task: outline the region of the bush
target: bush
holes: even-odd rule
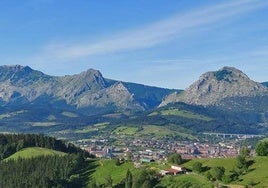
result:
[[[255,150],[258,156],[268,156],[268,141],[261,141],[257,144],[256,149],[257,150]]]
[[[192,167],[192,170],[198,173],[201,173],[202,171],[202,163],[198,162],[195,162]]]
[[[210,172],[212,177],[212,179],[217,180],[222,180],[222,178],[225,172],[225,168],[223,167],[213,167]]]
[[[176,165],[182,164],[183,161],[181,155],[176,153],[169,155],[168,160],[168,162],[174,164],[178,164]]]

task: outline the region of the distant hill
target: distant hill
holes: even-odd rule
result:
[[[264,83],[260,83],[263,85],[267,87],[268,87],[268,82],[262,82]]]
[[[126,120],[129,124],[133,124],[140,125],[139,121],[142,122],[144,128],[147,125],[156,125],[168,129],[177,133],[184,133],[185,137],[191,138],[187,135],[191,134],[193,135],[204,132],[218,132],[233,133],[256,134],[262,134],[267,132],[267,120],[266,122],[267,115],[256,112],[246,112],[225,110],[220,107],[213,106],[191,105],[181,102],[176,103],[171,103],[165,106],[159,108],[153,111],[148,114],[143,116],[139,116],[130,120]]]

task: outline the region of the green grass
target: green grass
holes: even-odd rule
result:
[[[25,113],[27,111],[23,110],[19,110],[21,111],[9,112],[11,113],[0,114],[0,119],[8,118],[13,117],[19,114]]]
[[[116,128],[113,132],[115,134],[119,134],[132,135],[136,134],[138,130],[138,127],[131,126],[127,127],[129,126],[120,126]]]
[[[193,164],[198,161],[199,162],[201,162],[203,167],[205,166],[210,167],[223,166],[225,169],[230,170],[234,167],[236,162],[236,158],[214,158],[216,159],[210,158],[203,158],[201,159],[195,159],[183,164],[186,168],[191,169]]]
[[[213,120],[212,118],[198,114],[193,113],[185,110],[173,109],[169,109],[167,110],[163,110],[161,111],[161,115],[166,116],[178,116],[190,119],[196,119],[205,121],[209,121]]]
[[[107,127],[108,124],[109,126],[109,122],[101,122],[103,123],[99,123],[92,125],[95,127],[100,128],[98,129],[103,129]]]
[[[63,115],[67,117],[69,117],[73,118],[78,117],[78,115],[74,113],[65,111],[61,113]]]
[[[267,171],[268,165],[268,157],[256,157],[255,159],[255,163],[251,166],[249,170],[250,172],[246,174],[241,177],[242,182],[240,182],[244,185],[248,184],[251,180],[252,181],[256,184],[255,187],[268,187],[268,169]]]
[[[28,147],[30,148],[25,148],[17,152],[4,160],[8,160],[13,159],[15,160],[19,158],[31,158],[46,155],[66,155],[66,153],[50,149],[38,147]]]
[[[171,135],[175,134],[175,132],[163,126],[149,125],[145,125],[147,126],[143,126],[143,129],[141,134],[148,135],[148,134],[152,134],[156,136],[160,136]]]
[[[89,133],[95,131],[101,130],[105,128],[106,128],[109,123],[107,122],[102,122],[104,123],[100,123],[92,125],[91,125],[84,127],[81,129],[75,130],[75,133]]]
[[[159,113],[155,111],[156,112],[153,112],[147,115],[150,116],[154,116],[159,114]]]
[[[94,169],[92,169],[91,167],[90,180],[95,179],[96,183],[100,185],[100,184],[104,184],[106,181],[106,177],[111,176],[114,185],[117,184],[125,178],[127,170],[129,169],[132,173],[134,177],[141,169],[135,169],[132,162],[126,162],[120,165],[121,166],[116,166],[114,160],[97,160],[90,165],[94,167]],[[184,185],[184,187],[208,188],[212,187],[210,182],[204,177],[199,175],[193,174],[188,174],[190,175],[169,176],[165,177],[160,181],[159,185],[169,188],[178,187],[178,185]],[[170,167],[170,165],[165,164],[151,163],[147,165],[144,167],[150,169],[154,169],[157,171]]]
[[[28,122],[31,126],[36,127],[48,127],[58,125],[58,123],[56,122]]]
[[[135,169],[131,162],[125,163],[119,166],[116,166],[114,160],[98,160],[93,163],[95,167],[92,171],[90,178],[94,178],[98,184],[104,184],[106,180],[104,179],[110,175],[113,180],[114,184],[119,183],[125,176],[128,169],[131,171],[134,176],[141,169]],[[263,187],[267,187],[268,183],[268,157],[255,157],[249,159],[255,161],[249,168],[249,172],[239,177],[239,180],[230,183],[229,187],[234,188],[243,187],[253,182],[255,187],[259,188]],[[183,175],[173,176],[167,176],[162,179],[159,184],[164,187],[170,188],[177,187],[179,184],[181,187],[198,188],[208,188],[213,187],[212,183],[205,178],[204,174],[198,174],[192,173]],[[236,162],[236,158],[226,158],[220,159],[195,159],[190,161],[183,164],[186,168],[191,169],[193,164],[198,161],[202,163],[203,167],[207,167],[210,168],[218,166],[223,166],[226,170],[227,175],[234,167]],[[151,163],[144,167],[157,170],[168,168],[169,164]]]
[[[156,171],[159,172],[162,170],[169,169],[171,166],[172,165],[163,161],[159,161],[161,162],[156,162],[146,163],[148,164],[144,163],[143,166]]]
[[[96,160],[93,165],[96,166],[95,170],[91,175],[90,179],[94,178],[95,179],[97,184],[104,184],[106,180],[105,179],[106,177],[110,175],[113,181],[113,184],[117,184],[118,183],[123,179],[125,178],[127,170],[129,169],[130,171],[135,173],[135,171],[137,171],[134,167],[132,162],[126,162],[120,165],[121,166],[116,166],[114,160]]]
[[[149,135],[154,135],[156,137],[163,137],[168,135],[179,136],[184,138],[195,139],[197,139],[189,133],[188,135],[187,131],[189,131],[184,129],[184,128],[174,125],[166,126],[148,125],[144,125],[143,128],[143,129],[140,133],[141,137],[143,134],[144,136]]]
[[[126,125],[117,127],[116,129],[112,131],[113,134],[130,136],[141,137],[149,137],[147,136],[159,138],[167,136],[179,136],[184,138],[195,139],[197,139],[189,133],[186,132],[190,132],[178,126],[174,125],[167,126],[149,125],[143,125],[141,128],[140,126],[131,124],[132,125]]]
[[[266,137],[261,140],[262,141],[268,141],[268,137]]]
[[[211,188],[213,187],[212,183],[208,181],[205,177],[194,174],[184,174],[186,175],[171,176],[167,176],[162,179],[159,185],[160,185],[166,188],[177,188],[179,184],[179,187],[196,188]]]
[[[241,176],[239,180],[235,182],[231,182],[233,188],[236,185],[247,185],[251,182],[255,183],[254,187],[267,187],[268,183],[268,169],[267,171],[268,165],[268,157],[255,157],[250,159],[250,160],[254,160],[254,162],[249,168],[249,172]],[[185,167],[191,169],[194,162],[198,161],[202,163],[203,166],[211,167],[222,166],[226,169],[226,173],[227,173],[235,167],[236,159],[237,158],[228,158],[224,159],[195,159],[188,162],[184,164]]]
[[[91,126],[86,126],[88,127],[85,127],[81,129],[75,130],[75,133],[89,133],[95,131],[99,130],[98,129]]]

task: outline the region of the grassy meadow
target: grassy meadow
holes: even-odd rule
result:
[[[229,186],[234,188],[239,186],[240,185],[247,186],[245,185],[253,184],[254,187],[258,187],[262,188],[264,187],[268,187],[268,157],[254,157],[254,158],[247,159],[253,161],[253,163],[249,168],[247,173],[240,176],[239,180],[235,181],[236,182],[231,182]],[[212,168],[212,167],[223,166],[225,169],[225,173],[228,174],[235,166],[236,162],[236,158],[227,158],[221,159],[217,158],[219,159],[195,159],[183,164],[185,167],[191,169],[193,164],[198,161],[199,162],[201,162],[203,167]]]
[[[38,147],[28,147],[30,148],[25,148],[15,153],[9,157],[4,160],[8,160],[12,159],[15,160],[19,158],[31,158],[40,156],[45,155],[66,155],[66,153],[50,149]]]

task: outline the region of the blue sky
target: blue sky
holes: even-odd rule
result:
[[[216,70],[224,66],[232,66],[242,70],[252,79],[260,82],[268,80],[268,1],[264,0],[210,0],[195,1],[183,0],[119,0],[115,1],[107,0],[100,1],[96,0],[0,0],[0,65],[11,65],[15,64],[28,65],[49,75],[65,75],[76,74],[91,68],[100,70],[104,77],[114,79],[162,87],[171,88],[185,89],[203,73],[207,71]]]

